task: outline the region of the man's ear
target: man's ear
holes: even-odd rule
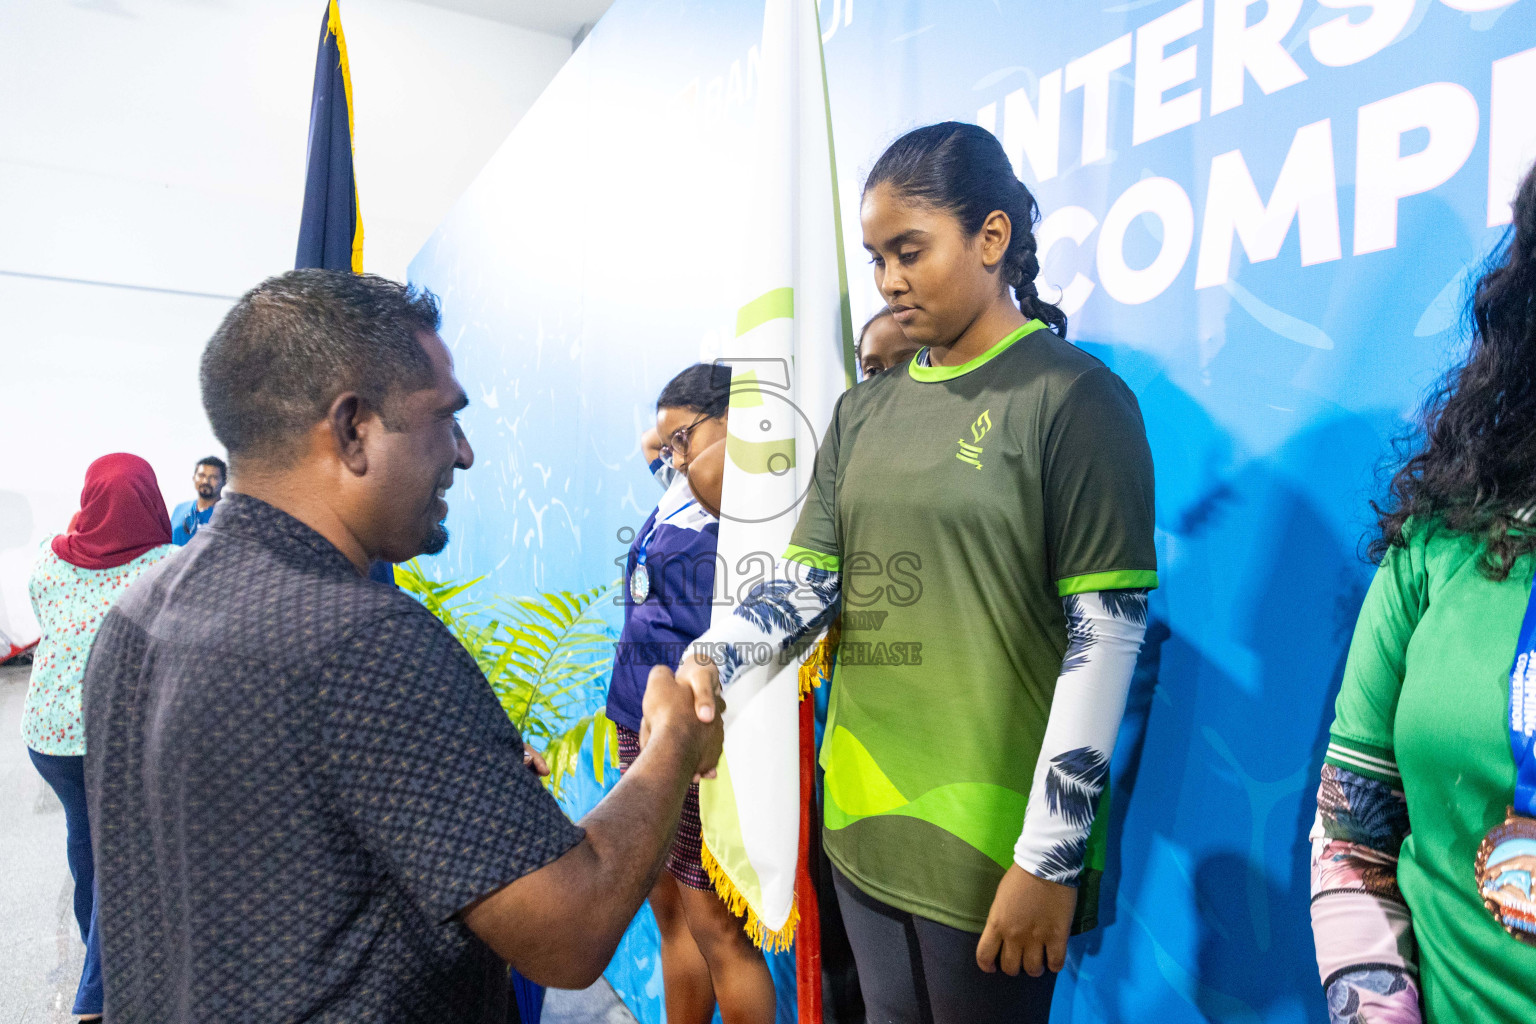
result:
[[[362,437],[376,419],[358,394],[346,391],[334,400],[328,412],[327,421],[338,458],[354,475],[360,476],[367,472],[367,460]]]

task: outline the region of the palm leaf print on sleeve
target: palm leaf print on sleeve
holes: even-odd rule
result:
[[[722,688],[731,680],[743,663],[743,659],[735,644],[724,644],[721,654],[719,669],[720,684]]]
[[[783,633],[794,634],[804,629],[804,621],[792,602],[792,596],[797,586],[796,582],[785,580],[772,580],[753,587],[734,614],[756,625],[764,633],[772,634],[776,630]]]
[[[1386,784],[1326,763],[1322,768],[1318,802],[1326,837],[1358,844],[1395,856],[1410,829],[1404,795]]]
[[[1389,965],[1375,965],[1358,968],[1340,973],[1329,981],[1326,992],[1330,1024],[1365,1024],[1378,1019],[1414,1019],[1412,1015],[1418,1008],[1418,988],[1402,968]]]
[[[1139,625],[1146,625],[1148,610],[1148,591],[1144,589],[1117,589],[1101,591],[1099,595],[1106,610],[1113,618]]]
[[[1045,782],[1045,794],[1049,811],[1076,827],[1086,829],[1093,821],[1097,802],[1102,791],[1108,774],[1109,763],[1105,755],[1090,746],[1082,746],[1053,757]]]
[[[1063,606],[1067,620],[1068,647],[1063,660],[1062,674],[1084,668],[1090,661],[1090,651],[1096,641],[1088,611],[1082,599],[1077,595],[1069,595],[1063,599]]]
[[[838,599],[840,588],[839,573],[822,569],[809,568],[805,569],[805,582],[825,609],[832,606]]]
[[[1065,885],[1075,884],[1079,878],[1086,853],[1088,837],[1086,831],[1076,837],[1060,841],[1051,847],[1042,859],[1037,875],[1043,879]]]

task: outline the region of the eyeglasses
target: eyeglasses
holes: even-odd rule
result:
[[[689,445],[692,432],[705,421],[711,418],[707,412],[689,425],[672,433],[667,444],[662,445],[659,455],[667,464],[672,465],[676,456],[679,452],[685,456],[689,453]]]

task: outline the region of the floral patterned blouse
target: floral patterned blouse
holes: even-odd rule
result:
[[[42,551],[29,580],[29,595],[42,636],[35,652],[22,720],[22,735],[28,747],[39,753],[60,756],[79,756],[85,754],[85,735],[82,722],[82,679],[92,644],[105,615],[123,591],[144,570],[177,550],[172,544],[154,548],[122,566],[100,570],[85,569],[69,564],[52,551],[51,537],[43,542]]]

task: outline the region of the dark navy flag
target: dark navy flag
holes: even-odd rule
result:
[[[330,0],[322,25],[313,90],[308,142],[306,182],[295,267],[362,271],[363,228],[359,212],[353,164],[352,135],[352,94],[346,46],[342,30],[337,0]]]
[[[352,94],[348,60],[337,0],[329,0],[322,26],[312,99],[308,146],[306,181],[295,268],[318,268],[362,273],[363,228],[358,205],[352,151]],[[545,991],[513,971],[509,976],[519,1020],[525,1024],[538,1024]],[[370,566],[370,579],[394,585],[392,564],[377,561]]]
[[[358,184],[352,172],[352,71],[347,64],[347,40],[341,32],[341,8],[332,0],[326,6],[326,15],[319,25],[319,55],[315,59],[315,92],[309,102],[309,164],[304,175],[304,211],[298,222],[298,253],[292,266],[362,273],[362,215],[358,211]],[[374,562],[368,576],[380,583],[395,583],[395,567],[388,562]]]
[[[306,180],[295,267],[362,272],[363,229],[358,206],[352,152],[352,94],[348,60],[337,0],[329,0],[322,24],[312,98],[307,155]],[[376,581],[393,584],[393,566],[378,561],[371,566],[369,576]]]

